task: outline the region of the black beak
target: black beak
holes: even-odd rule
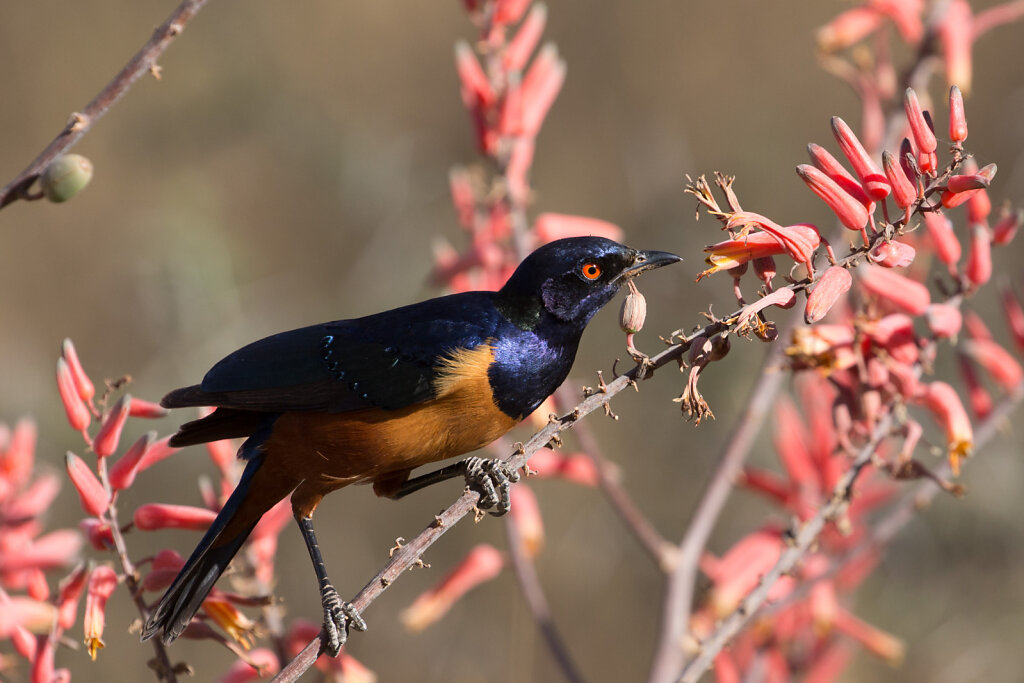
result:
[[[626,268],[616,279],[634,277],[646,271],[679,262],[683,260],[681,257],[671,253],[662,251],[637,251],[635,254],[633,264]]]

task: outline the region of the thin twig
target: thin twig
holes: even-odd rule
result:
[[[585,680],[573,660],[565,643],[554,624],[550,608],[532,561],[527,555],[524,549],[519,529],[515,519],[511,514],[505,517],[508,543],[513,570],[522,593],[529,607],[530,611],[554,658],[566,679],[572,683],[581,683]]]
[[[208,0],[184,0],[167,19],[154,32],[149,40],[105,87],[79,112],[74,112],[63,129],[29,166],[0,190],[0,209],[19,199],[36,198],[27,191],[44,170],[57,158],[66,152],[82,138],[92,127],[134,83],[137,79],[147,73],[159,74],[157,60]]]
[[[870,462],[879,444],[889,433],[892,423],[892,414],[886,414],[877,424],[870,440],[860,451],[850,467],[837,483],[828,502],[794,534],[792,545],[783,552],[773,568],[764,575],[756,588],[748,594],[733,613],[719,624],[712,635],[701,644],[700,652],[683,670],[679,679],[684,683],[694,683],[708,669],[719,652],[731,639],[757,612],[778,580],[792,571],[809,550],[825,527],[849,502],[853,486],[859,474]]]

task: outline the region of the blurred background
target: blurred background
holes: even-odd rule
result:
[[[463,245],[448,192],[448,169],[478,159],[453,64],[453,43],[476,36],[459,3],[227,1],[210,3],[160,61],[164,79],[143,78],[74,150],[91,158],[97,171],[90,187],[67,205],[19,202],[0,212],[0,421],[31,414],[40,424],[39,460],[53,469],[82,442],[68,427],[55,390],[54,367],[63,337],[72,337],[93,378],[133,375],[132,394],[155,401],[172,388],[195,382],[223,354],[266,334],[321,321],[362,315],[437,295],[427,280],[438,235]],[[535,210],[590,215],[620,224],[632,246],[675,251],[688,260],[641,281],[650,309],[640,348],[659,349],[657,335],[701,322],[700,310],[733,308],[727,278],[694,283],[703,245],[720,240],[717,223],[694,220],[694,203],[683,194],[685,174],[730,172],[744,206],[784,222],[830,223],[830,214],[792,172],[812,140],[834,149],[828,117],[859,121],[860,105],[850,90],[815,63],[813,32],[848,3],[635,0],[626,4],[570,1],[550,5],[546,32],[568,64],[568,77],[539,137],[533,172]],[[941,497],[906,530],[851,606],[858,615],[908,641],[907,661],[897,670],[861,653],[843,680],[1009,680],[1019,672],[1024,621],[1024,540],[1018,434],[1007,425],[1006,434],[965,471],[966,499]],[[645,677],[658,625],[663,578],[597,493],[544,480],[536,484],[549,536],[537,566],[570,649],[591,681],[628,681]],[[12,178],[113,75],[173,8],[175,2],[0,2],[0,181]],[[396,615],[478,542],[505,543],[501,523],[460,524],[425,554],[432,569],[410,572],[367,611],[371,631],[353,637],[349,651],[386,680],[553,680],[558,675],[508,571],[458,604],[445,620],[419,635],[405,632]],[[735,342],[728,362],[714,366],[701,384],[718,419],[694,428],[671,402],[684,383],[670,371],[614,402],[620,421],[590,417],[607,456],[622,466],[625,485],[667,539],[679,539],[766,349],[757,341]],[[317,522],[330,575],[344,596],[354,595],[383,563],[395,536],[414,537],[460,490],[455,482],[393,504],[361,486],[326,499]],[[967,102],[970,152],[1000,165],[992,203],[1024,199],[1024,71],[1019,24],[997,29],[975,47],[974,92]],[[92,664],[83,650],[57,653],[77,680],[147,680],[151,650],[125,631],[135,612],[122,590],[111,602],[105,648]],[[196,477],[214,472],[203,448],[193,448],[145,473],[123,499],[123,511],[151,501],[200,504]],[[314,577],[299,535],[291,525],[282,535],[279,593],[291,615],[320,619]],[[597,317],[586,335],[570,382],[577,388],[624,354],[615,303]],[[720,552],[775,512],[748,494],[737,492],[710,545]],[[180,641],[170,654],[198,666],[198,680],[213,680],[235,657],[211,643]],[[128,542],[138,558],[166,546],[188,555],[199,534],[134,532]],[[73,526],[82,515],[74,491],[67,486],[49,518],[49,528]],[[995,254],[1001,276],[1020,281],[1020,240]],[[1007,341],[993,295],[971,303]],[[776,467],[766,432],[753,461]],[[191,415],[176,414],[157,425],[162,436]],[[946,86],[939,78],[930,91],[942,102]]]

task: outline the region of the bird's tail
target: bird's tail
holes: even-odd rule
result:
[[[265,456],[259,449],[254,435],[242,448],[242,457],[249,455],[246,467],[234,491],[170,587],[153,610],[142,630],[142,640],[147,640],[159,633],[164,644],[170,644],[183,632],[216,582],[252,531],[262,515],[291,491],[278,479],[257,476]],[[251,453],[245,453],[251,445]]]

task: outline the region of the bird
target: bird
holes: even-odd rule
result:
[[[143,626],[143,641],[158,635],[169,646],[183,631],[264,513],[290,494],[292,511],[312,560],[324,612],[322,651],[336,657],[351,630],[365,630],[367,625],[353,605],[342,600],[327,575],[313,524],[313,514],[325,494],[354,483],[370,483],[378,497],[400,498],[426,486],[461,475],[480,495],[479,507],[497,515],[509,510],[509,487],[519,477],[499,461],[474,457],[410,479],[414,468],[472,452],[494,441],[524,419],[561,385],[571,369],[584,328],[625,282],[641,273],[683,260],[669,252],[637,250],[599,236],[565,238],[545,244],[526,256],[500,290],[456,293],[363,317],[313,325],[269,336],[229,354],[207,372],[201,383],[171,391],[160,401],[165,408],[215,407],[209,415],[183,424],[169,442],[176,448],[229,438],[245,438],[237,453],[246,466],[234,490]]]

